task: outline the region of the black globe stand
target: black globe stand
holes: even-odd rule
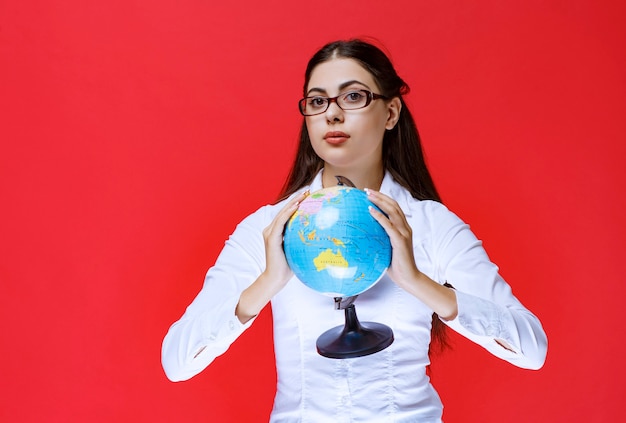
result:
[[[391,328],[383,324],[372,322],[366,322],[360,323],[357,316],[354,304],[350,303],[348,306],[344,308],[345,316],[345,325],[336,327],[329,330],[320,335],[316,344],[318,353],[324,357],[340,359],[352,358],[366,356],[380,351],[386,348],[393,343],[394,337]]]

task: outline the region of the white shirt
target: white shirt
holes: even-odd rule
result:
[[[395,339],[391,346],[380,352],[368,356],[348,359],[333,359],[320,356],[315,349],[319,334],[344,322],[343,310],[334,310],[333,299],[313,291],[294,278],[271,300],[278,384],[270,422],[441,422],[442,404],[426,373],[431,332],[432,310],[384,276],[374,287],[358,296],[355,305],[360,320],[384,323],[393,329]],[[518,301],[467,225],[439,202],[416,200],[387,173],[380,189],[399,203],[413,231],[413,248],[418,269],[439,283],[449,282],[456,290],[458,314],[454,320],[444,322],[451,328],[480,345],[496,356],[522,368],[537,369],[543,365],[547,349],[547,339],[538,319]],[[262,233],[285,202],[276,205],[264,206],[241,222],[230,237],[215,264],[208,272],[202,289],[181,318],[171,326],[163,342],[162,363],[167,376],[173,381],[186,380],[197,374],[224,352],[254,320],[242,325],[234,313],[242,291],[257,279],[265,267],[265,253]],[[312,192],[322,188],[320,171],[309,188]],[[515,351],[510,351],[497,344],[496,339],[503,341]]]

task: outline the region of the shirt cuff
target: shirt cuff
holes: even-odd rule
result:
[[[456,317],[452,320],[446,321],[442,319],[446,324],[459,333],[481,344],[489,340],[492,342],[497,339],[503,341],[516,352],[520,350],[512,335],[510,328],[515,328],[515,322],[512,315],[504,308],[490,301],[468,294],[455,290],[458,312]]]
[[[235,313],[239,298],[237,297],[226,301],[215,310],[207,310],[202,318],[215,323],[205,326],[202,335],[206,343],[220,343],[224,341],[229,343],[251,325],[254,319],[242,324]]]

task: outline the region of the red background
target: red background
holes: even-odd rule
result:
[[[383,42],[413,92],[407,97],[419,126],[433,173],[446,203],[473,227],[519,298],[542,319],[551,343],[545,368],[537,372],[515,369],[455,335],[455,349],[434,362],[434,382],[444,401],[447,422],[614,422],[623,412],[625,365],[623,344],[624,258],[626,232],[624,217],[626,106],[625,3],[621,1],[443,1],[273,2],[145,1],[4,1],[0,1],[0,325],[0,371],[4,393],[0,398],[1,422],[49,422],[178,421],[267,422],[275,385],[269,308],[229,351],[193,380],[175,384],[167,381],[160,366],[160,343],[169,325],[179,317],[200,288],[205,273],[237,222],[256,208],[275,199],[290,164],[301,119],[296,108],[306,61],[319,46],[335,38],[370,35]]]

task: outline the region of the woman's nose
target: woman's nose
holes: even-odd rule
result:
[[[338,105],[336,101],[330,103],[328,108],[325,113],[327,121],[330,122],[343,121],[343,111]]]

